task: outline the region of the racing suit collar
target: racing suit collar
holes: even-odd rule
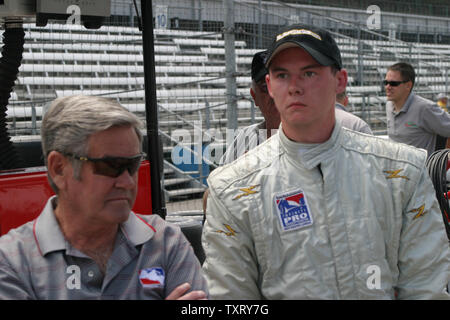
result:
[[[335,126],[329,139],[323,143],[317,144],[308,144],[296,142],[289,139],[284,133],[282,129],[282,125],[281,123],[278,132],[279,132],[280,146],[286,153],[290,159],[306,168],[310,170],[318,165],[322,162],[332,157],[336,154],[336,150],[339,148],[342,129],[340,122],[336,120]]]

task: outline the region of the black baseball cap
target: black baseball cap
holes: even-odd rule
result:
[[[340,70],[342,67],[342,63],[340,51],[335,41],[329,32],[323,29],[311,26],[297,24],[299,25],[291,25],[280,30],[276,36],[267,52],[265,63],[266,68],[268,68],[273,57],[284,49],[297,46],[302,48],[308,52],[319,64],[326,66],[335,65]]]
[[[261,51],[256,53],[255,53],[252,60],[251,69],[251,78],[256,82],[258,82],[265,77],[266,74],[268,73],[264,63],[267,52],[268,51]]]

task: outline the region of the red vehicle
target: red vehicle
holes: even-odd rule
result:
[[[32,167],[28,168],[0,171],[0,236],[7,233],[10,229],[15,228],[37,217],[44,207],[49,197],[55,194],[47,182],[47,171],[45,167]],[[139,170],[137,198],[132,211],[142,214],[152,214],[150,175],[150,165],[148,161],[144,161]]]

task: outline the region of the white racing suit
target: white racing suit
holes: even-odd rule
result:
[[[300,153],[301,148],[306,146],[289,140],[280,129],[276,135],[237,160],[212,172],[208,180],[210,191],[202,242],[207,257],[203,265],[212,299],[450,299],[446,289],[449,279],[449,246],[434,189],[425,165],[426,151],[377,137],[351,131],[336,125],[329,140]]]

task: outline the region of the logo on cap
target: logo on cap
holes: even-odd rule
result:
[[[282,39],[287,36],[294,35],[308,35],[313,37],[319,40],[323,40],[322,39],[318,34],[313,32],[309,30],[303,29],[293,29],[282,33],[277,36],[276,41],[278,41]]]

